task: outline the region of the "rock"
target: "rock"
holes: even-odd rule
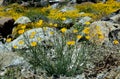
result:
[[[81,75],[77,75],[76,78],[73,79],[86,79],[85,76],[85,74],[83,72]]]
[[[97,75],[96,79],[104,79],[106,75],[103,71],[102,73],[97,74]]]
[[[0,18],[0,34],[1,34],[3,38],[5,38],[9,35],[12,34],[12,30],[14,26],[14,19],[9,17],[2,17],[4,18]]]
[[[64,2],[66,0],[49,0],[49,2]]]
[[[12,51],[11,48],[9,48],[5,43],[4,45],[1,41],[0,43],[0,53],[7,52],[8,52]]]
[[[76,3],[76,0],[71,0],[72,3]]]
[[[65,19],[67,20],[63,21],[63,23],[68,24],[73,23],[73,20],[71,19]]]
[[[77,9],[71,6],[67,7],[69,6],[66,6],[59,11],[64,12],[73,10],[75,10]]]
[[[88,22],[93,19],[87,16],[86,16],[82,18],[78,21],[80,24],[85,24],[85,22]]]
[[[48,40],[53,41],[51,37],[52,35],[53,37],[53,33],[56,34],[56,31],[55,30],[51,28],[45,27],[46,28],[41,29],[43,28],[37,28],[26,31],[25,33],[21,35],[17,38],[11,42],[7,44],[10,48],[11,46],[11,50],[13,46],[17,46],[17,49],[28,48],[26,44],[26,43],[35,41],[36,42],[41,43],[41,41]],[[20,42],[21,40],[25,42],[24,44],[19,44],[19,40]],[[34,33],[34,35],[30,35],[33,33]]]
[[[112,19],[114,23],[116,23],[120,24],[120,14],[118,14],[112,17],[110,17],[111,21]]]
[[[118,20],[119,22],[120,13],[120,9],[118,9],[118,10],[105,17],[102,18],[101,21],[105,21],[116,22],[117,23],[118,22],[119,24]]]
[[[90,30],[89,37],[90,35],[90,41],[96,44],[98,44],[103,45],[101,44],[106,43],[110,42],[109,39],[113,39],[115,38],[110,38],[110,33],[113,31],[120,29],[120,25],[115,23],[112,23],[108,21],[95,21],[97,22],[93,22],[90,26],[89,28]]]
[[[110,70],[110,71],[106,73],[105,79],[120,79],[120,66],[116,67],[118,68],[114,68]]]
[[[3,0],[0,0],[0,7],[3,3]]]
[[[42,7],[48,6],[49,5],[49,1],[47,0],[41,0],[40,3]]]
[[[19,18],[13,23],[16,24],[25,24],[31,22],[31,21],[28,17],[24,16],[23,16]]]
[[[50,6],[52,7],[50,8],[54,9],[58,8],[59,4],[60,3],[56,3]]]
[[[117,2],[120,2],[120,0],[117,0]]]
[[[25,61],[26,62],[23,58],[18,56],[16,53],[12,52],[2,52],[4,53],[0,53],[0,63],[2,68],[13,66],[24,65],[25,65]]]
[[[21,6],[26,7],[30,6],[30,3],[29,2],[25,2],[23,0]]]

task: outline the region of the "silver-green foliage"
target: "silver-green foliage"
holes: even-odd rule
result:
[[[74,76],[76,74],[82,73],[85,67],[85,65],[87,61],[87,57],[89,53],[89,49],[86,49],[86,44],[80,44],[76,42],[76,44],[74,45],[68,45],[66,44],[67,40],[65,36],[61,36],[57,37],[53,36],[54,40],[50,41],[46,40],[40,43],[37,43],[37,46],[33,47],[28,44],[30,44],[28,40],[26,39],[29,48],[26,50],[22,49],[24,50],[19,50],[20,54],[32,65],[35,71],[39,70],[37,69],[41,69],[47,72],[45,73],[50,76],[53,75],[57,75]]]

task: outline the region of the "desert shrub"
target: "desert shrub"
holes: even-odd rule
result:
[[[91,47],[90,46],[87,50],[86,47],[87,43],[86,43],[82,45],[79,44],[81,43],[77,43],[78,39],[77,41],[68,39],[67,34],[65,34],[65,29],[62,30],[62,31],[64,36],[54,37],[56,36],[50,37],[54,39],[52,40],[45,40],[42,42],[35,41],[31,42],[30,42],[28,37],[25,37],[25,43],[26,43],[28,47],[27,51],[26,49],[18,50],[19,53],[32,65],[34,70],[35,70],[35,73],[39,73],[37,71],[40,69],[44,71],[45,71],[48,76],[54,75],[58,75],[73,76],[77,74],[82,73],[85,67],[87,61],[87,57],[89,53],[89,52],[91,49]],[[17,49],[16,50],[17,52]]]

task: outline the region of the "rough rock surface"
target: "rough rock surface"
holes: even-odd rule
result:
[[[19,50],[20,49],[23,48],[27,48],[26,42],[27,43],[35,41],[39,43],[42,41],[47,40],[49,40],[49,38],[52,42],[51,38],[52,40],[51,36],[54,36],[52,35],[56,33],[54,29],[46,27],[45,28],[41,29],[43,28],[37,28],[26,31],[25,33],[21,35],[17,38],[11,42],[7,44],[9,45],[8,46],[12,47],[10,46],[14,47],[12,46],[17,46]],[[20,42],[21,40],[25,42],[24,44],[19,44],[19,40]]]
[[[19,18],[13,23],[16,24],[25,24],[31,22],[31,21],[28,17],[24,16],[23,16]]]
[[[95,21],[97,22],[93,22],[90,26],[90,33],[89,34],[91,38],[90,37],[90,41],[96,43],[97,44],[101,44],[109,42],[110,37],[109,37],[111,32],[115,30],[116,30],[120,29],[120,25],[118,24],[107,21]],[[97,33],[99,32],[100,35],[101,32],[103,36],[104,37],[100,39],[97,37],[98,35]],[[116,38],[111,38],[114,39]]]

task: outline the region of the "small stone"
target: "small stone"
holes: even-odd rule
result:
[[[23,16],[19,18],[13,23],[16,24],[25,24],[31,22],[31,21],[28,17],[24,16]]]

